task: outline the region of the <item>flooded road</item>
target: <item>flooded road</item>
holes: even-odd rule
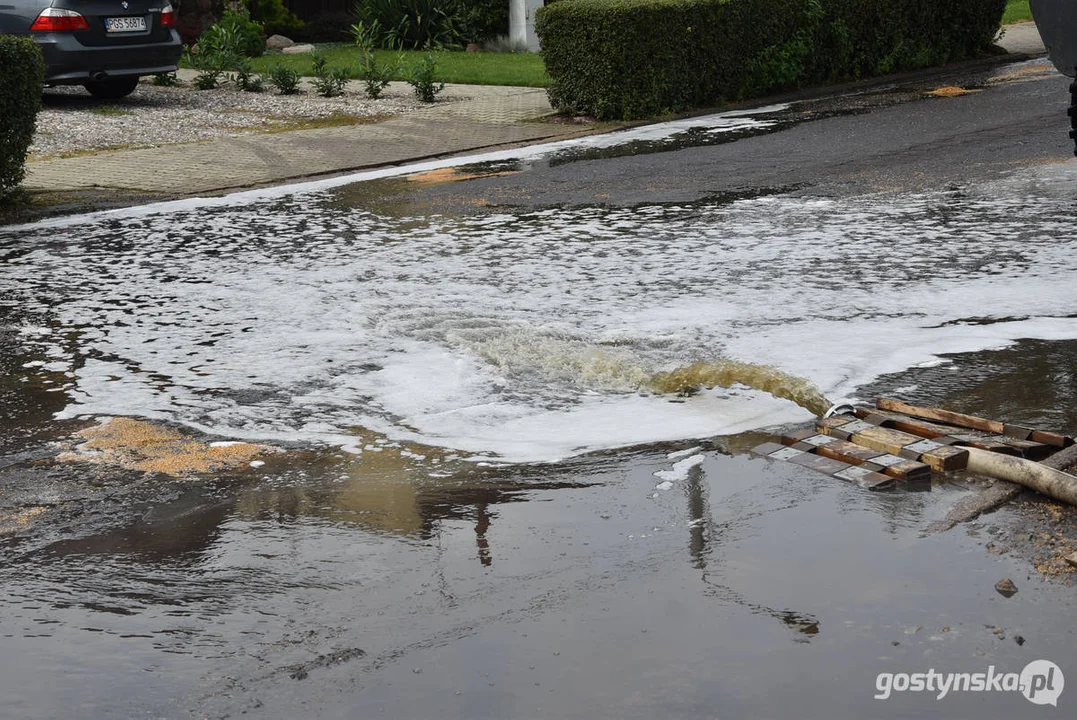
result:
[[[0,706],[3,717],[698,717],[1053,717],[1072,712],[1072,692],[1053,706],[1031,704],[1017,692],[876,695],[879,672],[1020,672],[1031,660],[1049,659],[1077,679],[1070,579],[1041,576],[1023,524],[1042,506],[1012,507],[946,534],[923,533],[978,482],[958,473],[924,492],[869,493],[802,468],[750,458],[745,452],[775,429],[811,420],[808,409],[743,384],[672,394],[658,380],[685,367],[762,369],[810,396],[868,400],[883,393],[1068,432],[1076,430],[1077,234],[1072,231],[1077,167],[1038,146],[1000,151],[1027,158],[1002,172],[971,170],[963,183],[864,180],[837,193],[826,170],[817,182],[756,183],[739,192],[702,192],[690,178],[652,188],[648,202],[625,202],[557,187],[563,176],[619,178],[629,199],[648,194],[647,184],[736,149],[806,131],[841,138],[864,114],[819,113],[811,122],[791,120],[798,106],[783,105],[635,131],[659,146],[594,155],[606,139],[563,148],[471,159],[446,175],[433,165],[373,177],[0,230],[1,506],[5,510]],[[260,444],[230,467],[147,474],[74,436],[108,417],[147,419],[198,458],[241,441]],[[1038,70],[1032,80],[983,90],[997,102],[1024,107],[1030,91],[1050,98],[1056,79]],[[906,100],[867,115],[923,113],[924,133],[942,133],[935,100]],[[1068,513],[1056,511],[1051,553],[1072,543]],[[565,202],[527,202],[539,185]],[[134,425],[127,441],[145,450],[148,431]],[[993,588],[1005,576],[1020,588],[1008,599]]]

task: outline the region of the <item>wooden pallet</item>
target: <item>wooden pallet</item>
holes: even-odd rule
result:
[[[819,420],[814,428],[804,429],[782,436],[779,442],[769,442],[753,448],[752,452],[768,458],[789,461],[859,485],[871,491],[920,484],[929,485],[933,472],[946,472],[965,469],[971,448],[1034,460],[1043,460],[1058,450],[1075,444],[1072,437],[938,409],[913,406],[896,400],[879,398],[875,408],[857,408],[854,414],[839,415]]]
[[[821,433],[849,441],[862,446],[892,454],[910,460],[919,460],[939,472],[964,469],[968,459],[968,451],[960,448],[949,446],[894,429],[880,427],[859,419],[852,415],[841,415],[819,420],[817,427]]]
[[[931,468],[923,463],[907,459],[838,439],[834,437],[819,433],[813,429],[805,429],[781,437],[782,444],[807,452],[811,452],[852,465],[862,467],[906,482],[931,481]]]

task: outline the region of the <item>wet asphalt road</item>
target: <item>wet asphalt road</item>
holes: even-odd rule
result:
[[[1027,164],[1064,162],[1073,156],[1073,143],[1068,138],[1069,81],[1041,60],[982,71],[935,75],[847,95],[797,102],[773,132],[699,148],[690,137],[681,141],[690,146],[676,152],[676,142],[656,144],[653,149],[674,151],[621,156],[623,149],[568,154],[551,167],[540,164],[519,175],[475,181],[461,188],[445,187],[429,191],[429,197],[446,202],[482,197],[496,205],[531,207],[588,204],[632,205],[655,202],[679,203],[773,190],[796,190],[815,196],[838,196],[861,193],[912,191],[987,180]],[[946,86],[973,91],[956,97],[924,96]]]
[[[1072,576],[1039,574],[1036,563],[1077,541],[1073,514],[1030,499],[948,533],[926,537],[923,530],[977,483],[957,474],[925,492],[868,493],[801,468],[753,459],[745,451],[767,435],[748,433],[600,451],[553,464],[466,463],[447,450],[371,435],[360,458],[308,441],[285,442],[265,466],[179,478],[51,460],[87,420],[53,420],[69,403],[62,369],[32,372],[91,342],[70,331],[39,347],[19,332],[62,322],[10,302],[0,304],[1,423],[0,502],[4,511],[42,509],[0,541],[0,717],[649,718],[1071,717],[1077,693],[1063,692],[1056,706],[1031,704],[1017,692],[956,693],[944,699],[908,692],[877,700],[879,673],[1019,671],[1035,659],[1050,659],[1077,683]],[[1067,80],[1034,63],[795,104],[770,129],[677,150],[691,136],[623,150],[589,151],[500,168],[515,173],[433,186],[387,180],[340,190],[333,201],[411,218],[439,211],[479,217],[539,208],[715,202],[767,194],[823,198],[947,191],[1073,161],[1066,129]],[[1077,341],[1041,339],[1020,341],[1005,350],[950,354],[949,363],[884,374],[858,392],[864,398],[887,394],[1073,433]],[[1072,187],[1029,192],[1029,197],[1075,207]],[[131,242],[116,248],[128,264],[153,263]],[[922,97],[942,85],[980,91],[955,97]],[[993,589],[1001,577],[1011,577],[1020,592],[1007,599]],[[12,242],[14,264],[32,252]],[[1059,182],[1057,175],[1034,176],[1029,185]],[[681,473],[675,465],[685,457],[699,460]]]

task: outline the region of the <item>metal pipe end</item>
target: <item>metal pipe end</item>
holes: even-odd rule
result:
[[[837,415],[848,415],[856,413],[853,405],[847,402],[838,402],[833,405],[824,413],[823,418],[825,419]]]

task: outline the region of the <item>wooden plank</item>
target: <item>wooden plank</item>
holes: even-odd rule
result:
[[[927,464],[902,458],[884,453],[865,458],[864,454],[877,452],[852,443],[842,441],[820,446],[817,450],[818,454],[851,464],[865,467],[895,478],[908,481],[930,480],[931,470]]]
[[[946,471],[963,469],[967,463],[968,451],[960,448],[945,446],[930,440],[896,430],[871,425],[861,420],[859,426],[852,423],[846,423],[831,427],[827,427],[820,423],[820,427],[827,434],[840,438],[839,433],[846,435],[851,442],[907,459],[921,461],[937,471]]]
[[[1049,445],[1029,440],[1021,440],[1006,436],[989,434],[974,430],[930,422],[895,413],[861,408],[856,411],[858,417],[870,423],[898,430],[926,438],[933,439],[942,444],[968,446],[1008,455],[1019,456],[1034,460],[1040,460],[1051,454],[1054,449]]]
[[[920,418],[942,422],[961,427],[970,428],[998,435],[1004,434],[1004,423],[998,422],[960,413],[939,409],[914,406],[897,400],[886,398],[878,398],[875,405],[880,409],[914,416]]]
[[[859,467],[811,452],[805,452],[795,448],[799,445],[806,445],[802,441],[789,438],[794,444],[789,446],[773,442],[764,443],[753,448],[751,452],[772,459],[783,460],[818,471],[848,482],[852,482],[863,488],[873,491],[879,491],[894,488],[895,479],[867,467]],[[817,450],[817,446],[807,446]]]
[[[912,418],[901,414],[865,408],[857,408],[856,413],[857,417],[869,423],[898,430],[926,438],[933,439],[949,436],[952,432],[960,430],[960,428],[932,423],[928,421]]]
[[[893,478],[870,470],[862,466],[849,466],[844,470],[833,474],[834,477],[856,483],[861,487],[873,491],[878,491],[892,489],[897,481]]]
[[[847,468],[847,464],[834,459],[807,452],[803,452],[796,457],[790,459],[789,462],[813,469],[828,475],[832,475]]]
[[[907,459],[825,435],[813,434],[809,431],[796,431],[781,437],[781,443],[786,446],[834,459],[850,465],[859,466],[902,480],[913,482],[930,480],[931,470],[927,464]]]
[[[904,447],[910,445],[921,442],[922,438],[901,431],[869,425],[852,434],[857,444],[887,453],[904,457],[901,453]]]
[[[766,457],[779,450],[783,449],[783,444],[772,442],[766,442],[752,448],[751,453]]]
[[[878,398],[875,405],[880,409],[909,415],[928,420],[936,421],[997,435],[1003,435],[1020,440],[1029,440],[1062,448],[1075,444],[1073,438],[1062,434],[1037,430],[946,410],[914,406],[894,399]]]
[[[1034,459],[1039,459],[1048,455],[1054,449],[1042,444],[1016,440],[1002,436],[981,435],[958,431],[949,436],[954,445],[978,448],[1001,454]]]
[[[1063,448],[1072,446],[1075,442],[1073,437],[1060,434],[1037,430],[1033,430],[1028,439],[1034,442],[1042,443],[1053,446],[1057,448]]]

